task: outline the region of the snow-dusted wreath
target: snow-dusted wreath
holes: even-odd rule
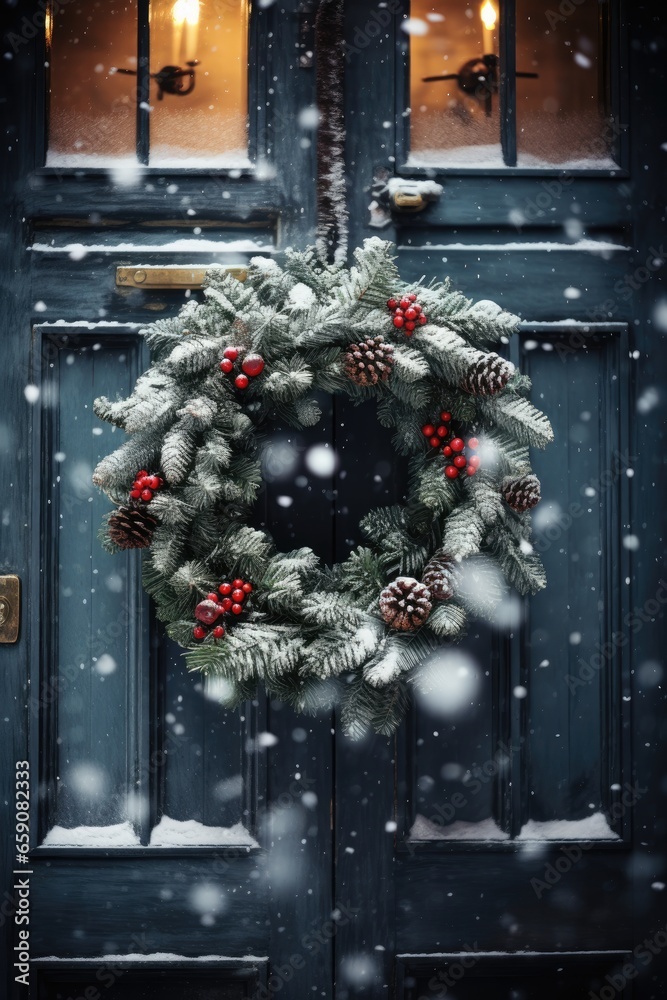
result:
[[[102,538],[111,549],[151,548],[144,561],[144,583],[170,636],[187,649],[188,668],[224,679],[225,701],[231,705],[253,695],[260,680],[271,694],[306,712],[339,703],[344,726],[355,737],[370,728],[389,734],[402,718],[410,683],[430,684],[429,653],[464,634],[467,613],[492,617],[506,581],[525,594],[545,585],[542,567],[529,542],[529,509],[539,500],[539,482],[529,469],[528,445],[543,446],[553,438],[548,420],[523,396],[530,383],[488,346],[507,342],[519,320],[489,301],[472,303],[445,283],[407,285],[400,280],[389,243],[371,238],[355,254],[356,266],[324,265],[313,251],[286,253],[282,267],[273,259],[254,258],[244,284],[219,269],[211,270],[203,303],[189,302],[175,318],[155,322],[142,332],[153,352],[153,363],[126,400],[94,402],[97,415],[127,432],[128,440],[98,465],[93,479],[119,507],[105,521]],[[323,567],[310,548],[280,553],[268,533],[249,526],[252,507],[262,483],[260,434],[267,436],[274,416],[298,428],[317,424],[320,414],[313,392],[345,393],[356,401],[375,399],[380,424],[393,429],[396,452],[409,460],[409,488],[403,504],[370,510],[360,525],[366,541],[337,566]]]

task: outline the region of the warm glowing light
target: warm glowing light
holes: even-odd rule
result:
[[[184,62],[197,60],[197,51],[199,16],[199,0],[176,0],[172,9],[172,15],[174,26],[172,49],[172,60],[175,66]]]
[[[481,9],[480,14],[484,26],[488,31],[492,31],[495,27],[497,19],[497,14],[493,5],[490,0],[486,0]]]
[[[186,23],[189,25],[194,25],[198,24],[199,18],[199,0],[176,0],[173,7],[172,16],[175,24],[180,25]]]

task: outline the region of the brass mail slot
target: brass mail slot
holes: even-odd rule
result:
[[[18,576],[14,575],[0,576],[0,643],[15,643],[18,638],[20,615],[20,581]]]
[[[179,266],[169,267],[148,265],[140,268],[134,267],[120,266],[116,268],[116,285],[124,287],[177,290],[182,289],[195,289],[203,287],[207,270],[207,266]],[[247,268],[242,265],[229,265],[224,268],[239,281],[245,281],[247,277]]]

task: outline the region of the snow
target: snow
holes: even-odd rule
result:
[[[288,298],[293,308],[297,309],[308,310],[314,305],[316,298],[314,291],[310,287],[303,283],[299,282],[292,287],[289,293]]]
[[[80,327],[92,330],[97,329],[104,329],[108,327],[139,328],[142,324],[129,321],[95,321],[79,320],[71,321],[63,319],[59,319],[54,321],[47,321],[40,323],[40,327],[66,326],[67,327]]]
[[[224,153],[208,156],[174,155],[174,150],[156,147],[151,150],[149,167],[164,169],[247,169],[253,166],[245,149],[230,150]],[[138,167],[145,171],[144,167],[134,157],[79,153],[68,153],[49,151],[47,155],[46,166],[50,168],[77,169],[103,168],[112,171],[116,170],[119,166]]]
[[[119,847],[135,847],[140,846],[140,840],[130,823],[126,821],[120,824],[104,826],[81,826],[73,828],[66,828],[56,825],[48,831],[41,846],[46,847],[79,847],[96,848]]]
[[[195,820],[179,821],[164,815],[151,832],[150,847],[205,846],[236,846],[259,847],[258,843],[249,833],[240,822],[230,827],[220,827],[206,826]]]
[[[422,149],[417,153],[410,155],[405,165],[409,168],[414,168],[439,166],[443,167],[488,168],[517,169],[505,167],[500,143],[462,146],[449,149],[436,148],[432,149]],[[517,167],[534,169],[581,170],[591,169],[618,170],[618,166],[610,157],[581,157],[557,162],[526,153],[519,152],[517,158]]]
[[[518,841],[571,841],[594,840],[620,840],[619,836],[609,827],[607,820],[603,813],[597,812],[584,819],[578,820],[562,820],[539,822],[531,820],[525,824],[516,839]],[[490,818],[476,823],[458,821],[446,826],[442,826],[418,814],[410,831],[410,841],[460,840],[469,840],[508,841],[509,835],[498,827],[494,820]]]
[[[268,962],[268,956],[256,956],[251,954],[239,956],[231,956],[219,954],[201,955],[194,956],[167,952],[137,953],[117,953],[94,957],[84,956],[65,957],[57,956],[45,956],[36,960],[41,963],[70,962],[81,962],[95,965],[110,962],[187,962],[220,962],[233,963]]]
[[[516,840],[619,840],[619,836],[609,827],[607,820],[603,813],[598,812],[580,820],[560,820],[541,822],[531,820],[523,826]]]
[[[105,168],[111,170],[115,170],[119,167],[125,166],[130,167],[141,167],[136,157],[123,155],[115,156],[107,154],[66,153],[48,150],[46,160],[46,167],[53,168]]]
[[[604,251],[631,250],[626,246],[606,241],[599,241],[588,238],[583,238],[573,243],[568,243],[553,241],[513,242],[478,244],[453,243],[443,244],[426,244],[418,246],[402,246],[401,249],[427,250],[502,251],[510,250],[533,251],[576,251],[599,252]]]
[[[226,242],[201,238],[181,238],[161,244],[151,245],[129,243],[107,244],[91,244],[71,243],[60,247],[42,243],[35,243],[28,248],[36,252],[77,254],[82,251],[86,253],[97,252],[112,252],[135,251],[150,253],[180,251],[201,253],[206,252],[234,252],[253,253],[259,251],[271,251],[275,248],[270,244],[266,244],[247,239],[242,239]]]
[[[231,150],[217,155],[203,156],[173,155],[173,150],[163,152],[158,148],[151,148],[149,167],[187,169],[216,169],[245,170],[254,168],[248,156],[246,149]]]
[[[426,198],[437,198],[443,193],[443,186],[432,180],[419,180],[415,181],[409,180],[399,177],[391,177],[387,183],[387,189],[391,195],[399,192],[413,194],[419,194]]]
[[[458,821],[446,826],[441,826],[422,816],[418,813],[409,835],[411,841],[455,840],[476,841],[505,841],[509,839],[509,835],[500,829],[491,817],[478,822],[470,822]]]

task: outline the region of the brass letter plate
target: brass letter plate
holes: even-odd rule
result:
[[[19,577],[15,575],[0,576],[0,643],[15,643],[18,637],[20,614],[20,584]]]
[[[116,286],[157,290],[199,289],[203,287],[207,269],[206,266],[155,266],[148,265],[141,267],[120,266],[116,268]],[[247,268],[242,265],[229,265],[224,268],[232,275],[240,281],[245,281],[247,276]]]

